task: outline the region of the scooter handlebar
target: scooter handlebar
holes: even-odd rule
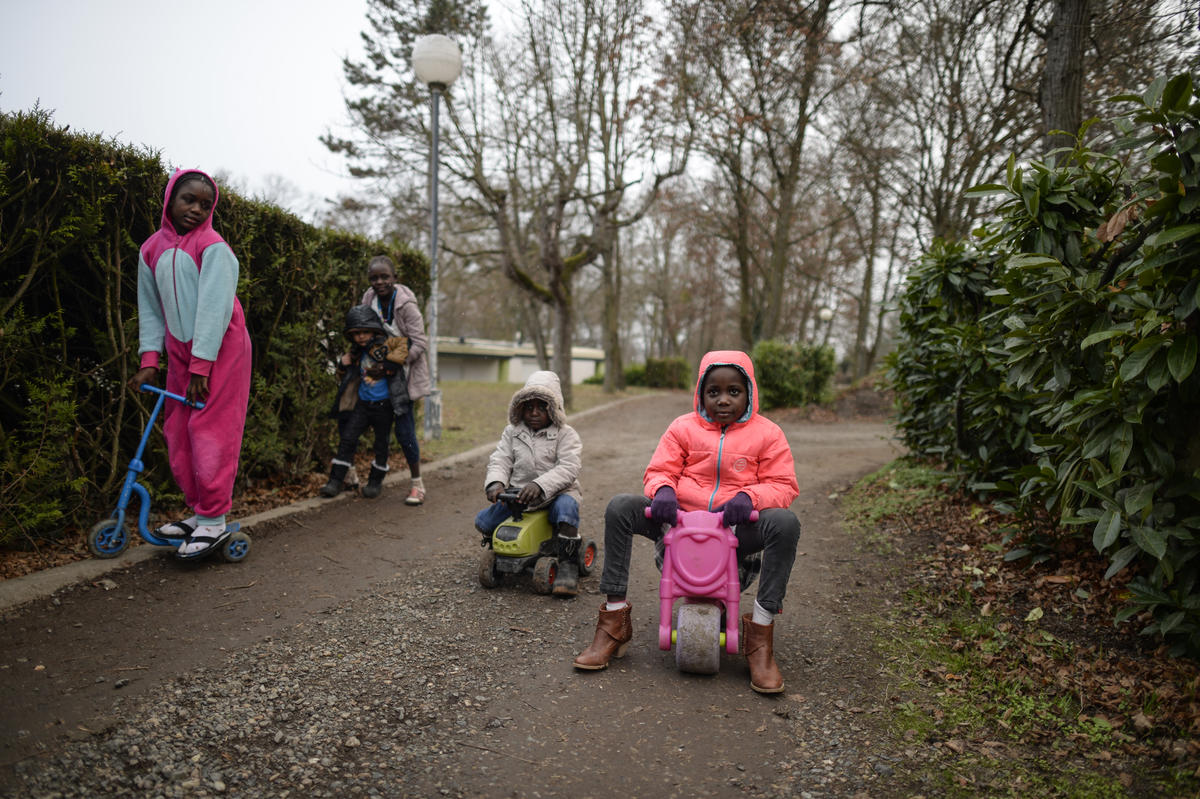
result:
[[[749,519],[750,522],[756,522],[759,517],[759,510],[752,510]],[[685,512],[677,509],[676,516],[675,526],[679,525]],[[644,514],[646,518],[651,518],[651,509],[648,505],[644,510]],[[715,515],[717,514],[721,514],[721,511],[708,511]]]
[[[159,394],[182,403],[198,410],[204,407],[206,403],[200,402],[194,402],[186,397],[165,390],[149,383],[143,383],[140,387],[141,391]]]

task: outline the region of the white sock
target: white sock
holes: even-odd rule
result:
[[[606,602],[605,611],[613,611],[620,610],[628,606],[627,600],[623,600],[618,602]]]
[[[194,517],[196,526],[214,527],[218,527],[223,530],[225,526],[225,516],[223,515],[216,517],[202,517],[198,516]]]
[[[769,625],[773,624],[774,614],[761,606],[756,599],[753,607],[752,618],[753,623],[760,625]]]
[[[423,490],[424,489],[422,477],[414,477],[411,481],[412,487],[418,488]]]

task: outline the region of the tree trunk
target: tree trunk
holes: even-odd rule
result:
[[[571,378],[572,370],[572,353],[574,316],[573,311],[573,304],[570,294],[555,291],[555,342],[553,354],[554,371],[558,374],[560,379],[564,405],[567,410],[571,409],[573,402],[573,395]]]
[[[1090,0],[1055,0],[1053,16],[1046,37],[1046,56],[1039,93],[1039,99],[1046,153],[1060,147],[1072,147],[1082,122],[1083,55],[1090,25]],[[1063,133],[1052,133],[1057,130]]]

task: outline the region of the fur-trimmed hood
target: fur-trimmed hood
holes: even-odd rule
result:
[[[521,404],[531,399],[541,399],[547,403],[551,425],[562,426],[566,421],[560,381],[558,375],[552,371],[537,371],[530,375],[523,387],[515,392],[510,401],[508,416],[509,423],[515,426],[522,424]]]

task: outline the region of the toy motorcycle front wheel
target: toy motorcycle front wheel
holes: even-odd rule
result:
[[[721,642],[721,608],[709,603],[682,604],[678,610],[675,636],[676,664],[680,671],[701,674],[716,674],[719,670]]]
[[[496,566],[496,553],[490,548],[485,551],[481,557],[479,565],[478,577],[481,585],[486,588],[494,588],[498,586],[500,579]]]
[[[129,531],[126,525],[118,523],[117,518],[109,518],[96,523],[89,532],[87,540],[89,549],[94,556],[101,558],[112,558],[121,554],[128,546],[130,539]]]

